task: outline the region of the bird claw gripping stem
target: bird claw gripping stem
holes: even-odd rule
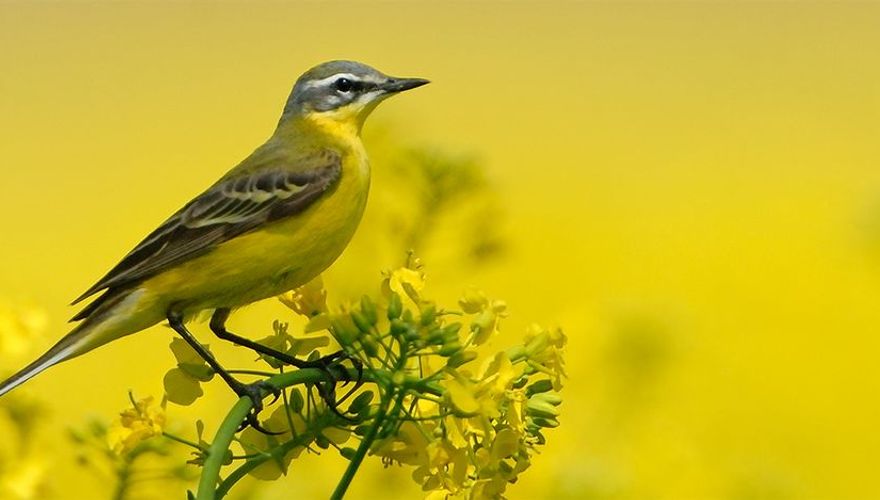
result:
[[[264,407],[263,402],[263,392],[265,391],[273,395],[274,397],[270,405],[277,401],[282,392],[280,389],[264,381],[259,381],[249,384],[241,384],[233,388],[233,389],[240,398],[246,396],[250,398],[253,404],[252,408],[247,415],[245,419],[239,427],[238,431],[243,430],[249,426],[262,433],[268,435],[280,435],[284,432],[274,432],[264,428],[257,417]]]
[[[319,369],[329,377],[330,381],[315,384],[318,393],[329,409],[338,416],[348,421],[355,420],[339,410],[339,406],[359,389],[363,383],[363,364],[360,360],[341,350],[313,361],[308,362],[310,367]],[[336,400],[336,386],[340,379],[340,374],[348,374],[343,364],[345,361],[349,361],[358,374],[353,387],[340,399]],[[346,379],[341,386],[344,387],[352,381]]]

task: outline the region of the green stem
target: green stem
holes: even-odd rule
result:
[[[250,397],[242,397],[230,410],[218,429],[207,451],[200,478],[196,500],[215,500],[220,498],[220,489],[214,490],[220,482],[219,477],[223,462],[240,425],[253,407]],[[370,443],[376,436],[390,404],[391,393],[387,401],[383,401],[376,422],[362,442],[341,483],[337,487],[333,498],[341,498],[366,454]],[[327,381],[327,375],[322,370],[309,368],[297,370],[275,375],[265,381],[269,384],[280,389],[296,385]],[[363,376],[364,382],[373,382],[386,387],[390,386],[391,374],[381,370],[369,370]],[[404,382],[404,387],[417,388],[425,392],[442,396],[442,390],[432,384],[426,384],[413,377],[407,376]],[[234,478],[231,476],[221,484],[224,494],[250,469],[246,469]],[[353,380],[357,375],[350,369],[348,379]],[[358,465],[353,467],[356,459]]]
[[[382,400],[379,409],[372,425],[362,440],[356,451],[354,456],[345,471],[341,479],[330,498],[332,500],[342,500],[355,475],[384,422],[392,399],[392,394],[388,393]]]
[[[130,484],[130,469],[131,463],[126,459],[117,471],[117,482],[113,497],[114,500],[124,500]]]
[[[223,464],[224,458],[240,425],[251,410],[254,402],[248,397],[242,397],[231,409],[221,424],[208,450],[201,474],[196,499],[201,500],[216,500],[215,488],[218,483],[220,470]],[[273,376],[265,381],[269,384],[280,389],[299,384],[323,382],[327,380],[325,373],[319,369],[307,368]]]
[[[179,443],[195,448],[202,451],[205,451],[203,447],[197,443],[193,442],[166,432],[163,432],[162,435],[166,438]]]

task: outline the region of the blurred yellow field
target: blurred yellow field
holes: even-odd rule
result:
[[[4,374],[20,368],[67,332],[72,301],[159,223],[266,140],[297,75],[323,60],[358,59],[394,74],[428,77],[433,84],[380,107],[363,130],[375,175],[364,222],[342,258],[323,276],[333,304],[374,292],[382,271],[400,265],[403,247],[415,245],[426,266],[432,296],[452,304],[471,285],[506,301],[511,315],[490,345],[497,349],[519,342],[531,322],[561,327],[568,335],[568,372],[559,427],[546,433],[548,442],[518,482],[507,490],[509,498],[633,499],[650,498],[869,498],[878,495],[872,477],[878,466],[877,400],[880,309],[880,80],[880,6],[870,3],[592,3],[515,1],[500,3],[72,3],[3,3],[0,7],[0,140],[3,181],[0,261],[0,367]],[[51,369],[11,395],[33,424],[29,434],[15,437],[15,412],[0,414],[0,498],[110,498],[113,473],[103,476],[77,462],[82,448],[67,436],[93,419],[111,421],[129,404],[127,393],[162,398],[163,376],[174,364],[171,329],[156,327]],[[334,452],[295,461],[285,478],[272,483],[248,482],[235,498],[325,498],[346,465]],[[425,193],[405,172],[416,161],[451,161],[473,187],[429,219],[419,210]],[[368,460],[349,498],[423,498],[406,471]],[[215,380],[193,407],[168,406],[168,421],[190,422],[202,417],[211,435],[235,397]],[[231,325],[256,339],[270,334],[272,322],[291,313],[272,299],[237,312]],[[188,482],[143,481],[130,498],[181,498]],[[218,343],[204,325],[193,326],[229,365],[252,363],[250,353]]]

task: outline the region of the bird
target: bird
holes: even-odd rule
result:
[[[391,77],[361,62],[334,59],[311,68],[296,80],[276,127],[269,139],[202,193],[192,199],[145,238],[114,267],[73,302],[73,306],[94,295],[98,296],[70,320],[78,324],[43,355],[0,383],[1,396],[50,367],[165,321],[192,346],[239,396],[250,396],[258,412],[264,386],[242,383],[226,372],[213,356],[190,333],[186,324],[201,314],[211,313],[210,328],[217,336],[301,367],[314,366],[314,362],[299,360],[227,331],[225,323],[234,309],[290,291],[316,278],[338,258],[353,236],[365,210],[370,184],[370,165],[360,134],[365,121],[378,104],[390,96],[428,84],[428,79]]]

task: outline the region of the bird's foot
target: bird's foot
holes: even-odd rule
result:
[[[307,367],[319,369],[327,375],[328,381],[315,384],[319,394],[330,410],[343,419],[350,421],[355,420],[339,410],[339,406],[359,389],[363,383],[363,362],[343,351],[338,351],[331,354],[315,360],[307,362]],[[348,371],[343,363],[348,360],[357,372],[355,384],[342,398],[336,399],[336,386],[339,381],[343,380],[342,388],[352,381],[348,377]]]
[[[253,404],[251,409],[245,419],[239,427],[238,431],[243,430],[249,426],[264,434],[271,435],[279,435],[284,432],[275,432],[265,429],[258,419],[258,414],[262,411],[264,407],[263,403],[264,393],[273,395],[274,399],[269,404],[273,404],[281,396],[281,390],[265,381],[260,381],[249,384],[240,383],[239,385],[232,387],[236,394],[240,397],[249,397]]]

